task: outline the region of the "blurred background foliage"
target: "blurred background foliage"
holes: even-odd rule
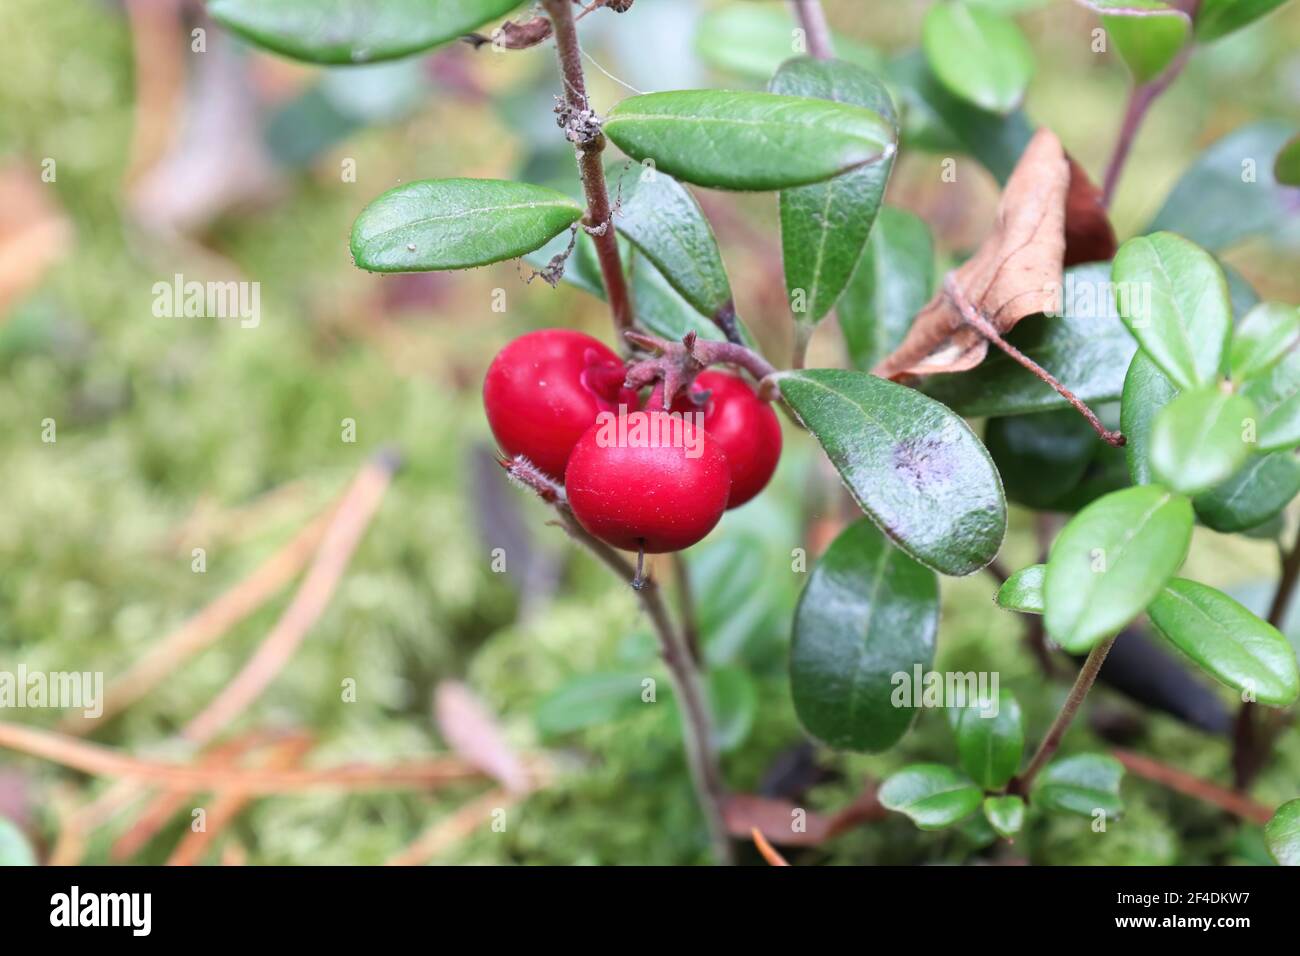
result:
[[[6,269],[0,272],[0,668],[121,672],[164,634],[241,578],[332,500],[373,451],[396,445],[406,460],[329,607],[288,668],[238,725],[307,727],[318,742],[310,761],[398,760],[446,749],[430,716],[430,692],[441,679],[464,679],[492,706],[520,750],[552,749],[561,768],[554,782],[514,811],[505,834],[481,828],[438,858],[451,863],[684,863],[707,859],[668,693],[646,706],[620,690],[648,675],[668,684],[630,592],[567,542],[496,470],[478,391],[488,360],[508,339],[532,328],[566,324],[609,339],[604,306],[572,287],[549,288],[513,262],[467,273],[378,278],[353,268],[345,241],[354,216],[370,198],[400,181],[441,176],[517,177],[577,191],[575,163],[551,115],[559,80],[550,46],[506,54],[459,44],[397,64],[319,70],[249,51],[186,7],[160,2],[6,0],[0,10],[0,238]],[[943,714],[924,713],[903,743],[885,756],[845,756],[808,748],[792,713],[785,662],[791,611],[804,577],[791,571],[791,548],[809,547],[811,561],[843,519],[810,439],[792,429],[776,484],[689,555],[732,787],[742,791],[804,789],[811,808],[842,808],[872,779],[914,760],[953,756]],[[1263,860],[1256,831],[1135,778],[1127,779],[1128,816],[1101,838],[1082,819],[1045,820],[1009,849],[975,826],[944,834],[920,834],[900,815],[796,854],[797,862],[955,862],[1012,857],[1042,863],[1201,863]],[[1259,118],[1300,119],[1300,5],[1294,5],[1202,51],[1150,115],[1118,194],[1114,217],[1121,239],[1144,225],[1193,158],[1219,136]],[[592,15],[581,23],[593,100],[601,111],[635,91],[710,85],[759,88],[784,53],[755,42],[722,43],[706,28],[739,4],[786,16],[785,4],[642,0],[625,16]],[[260,799],[232,828],[253,863],[380,863],[482,788],[469,785],[427,795],[296,796]],[[1058,0],[1017,4],[1038,63],[1026,106],[1098,178],[1118,127],[1129,80],[1117,57],[1090,52],[1091,13]],[[1032,740],[1041,735],[1067,688],[1044,678],[1019,641],[1022,621],[993,607],[993,578],[944,579],[938,668],[996,670],[1024,704]],[[774,196],[700,194],[723,247],[740,311],[770,356],[789,354]],[[94,737],[102,743],[147,755],[200,709],[236,672],[289,600],[289,588]],[[941,258],[967,253],[988,226],[997,185],[976,163],[962,160],[957,183],[940,184],[940,155],[904,145],[887,200],[920,214],[935,231]],[[90,798],[105,785],[34,761],[0,753],[0,809],[46,847],[58,831],[55,793]],[[1101,688],[1090,708],[1146,751],[1196,774],[1222,776],[1228,743],[1139,710]],[[917,47],[924,2],[825,0],[829,18],[856,58],[877,63]],[[153,284],[175,276],[260,282],[261,324],[153,316]],[[1266,601],[1277,561],[1273,543],[1198,529],[1188,575]],[[1300,300],[1300,254],[1285,243],[1245,242],[1224,256],[1264,297]],[[1295,797],[1300,741],[1292,729],[1255,793],[1268,804]],[[1035,559],[1030,518],[1016,509],[1004,559],[1013,568]],[[838,329],[824,322],[813,343],[809,365],[844,364]],[[179,818],[136,858],[163,861],[187,823]],[[84,858],[99,863],[120,826],[97,830]],[[1094,724],[1071,734],[1066,750],[1098,745]],[[58,714],[29,709],[18,720],[50,727]],[[508,573],[491,573],[491,548],[506,547]],[[191,28],[206,27],[206,53],[190,53]],[[357,681],[356,703],[339,702],[344,679]],[[207,550],[206,573],[190,570],[194,547]],[[57,443],[40,440],[45,418],[57,422]],[[45,159],[57,162],[54,183],[39,180]],[[356,442],[341,440],[346,418],[356,420]]]

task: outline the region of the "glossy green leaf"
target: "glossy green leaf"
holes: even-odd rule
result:
[[[559,191],[545,187],[508,181],[467,179],[413,181],[385,192],[364,208],[353,225],[350,250],[358,267],[373,272],[406,272],[461,269],[517,257],[542,247],[583,215],[583,207]]]
[[[1297,130],[1293,124],[1267,121],[1240,127],[1212,144],[1198,157],[1178,181],[1146,231],[1171,231],[1211,251],[1223,250],[1255,235],[1271,236],[1295,219],[1289,211],[1285,191],[1272,179],[1276,155]]]
[[[660,170],[685,182],[732,190],[777,190],[817,182],[892,156],[896,149],[893,125],[879,114],[861,107],[825,100],[780,96],[771,93],[685,90],[637,95],[623,100],[609,112],[603,131],[623,151],[638,161],[653,160]]]
[[[24,834],[13,822],[0,816],[0,867],[21,866],[35,866],[37,862],[34,850]]]
[[[935,255],[930,230],[924,221],[910,212],[886,205],[881,210],[852,276],[838,303],[837,316],[854,367],[868,371],[901,343],[914,318],[928,301],[933,293]]]
[[[860,520],[842,531],[813,570],[796,609],[790,667],[792,696],[801,723],[812,734],[834,748],[875,751],[891,747],[909,728],[917,712],[914,706],[895,706],[895,675],[902,673],[910,682],[914,666],[928,667],[932,661],[938,620],[938,587],[935,575],[889,544],[870,522]]]
[[[724,311],[734,312],[731,290],[715,236],[697,201],[685,186],[655,168],[617,164],[608,170],[611,191],[619,198],[619,207],[614,219],[615,227],[649,259],[676,290],[702,315],[711,317]]]
[[[1079,484],[1093,457],[1099,440],[1089,423],[1073,408],[1053,412],[991,419],[986,427],[984,440],[1001,476],[1008,499],[1034,509],[1047,510]]]
[[[1107,819],[1117,819],[1122,812],[1123,805],[1120,795],[1120,785],[1124,771],[1122,764],[1112,756],[1097,754],[1081,754],[1054,760],[1038,775],[1033,788],[1032,803],[1045,809],[1091,817],[1100,809]]]
[[[958,716],[955,731],[960,766],[978,784],[986,790],[997,789],[1006,784],[1018,771],[1024,747],[1024,730],[1022,713],[1018,702],[1010,692],[1004,690],[999,693],[996,708],[992,706],[993,701],[978,701],[965,707]]]
[[[1022,798],[1012,795],[986,797],[983,802],[983,809],[985,817],[993,828],[1000,836],[1010,839],[1019,833],[1023,826],[1025,815],[1025,804]]]
[[[1077,512],[1101,497],[1131,485],[1124,449],[1115,447],[1101,441],[1095,441],[1093,453],[1078,484],[1052,503],[1049,510],[1067,513]],[[1118,405],[1099,407],[1098,412],[1103,424],[1111,428],[1118,428]]]
[[[1286,143],[1278,152],[1274,162],[1274,177],[1277,183],[1286,186],[1300,186],[1300,136],[1295,136]]]
[[[758,4],[746,1],[724,5],[701,16],[695,39],[695,49],[702,60],[714,67],[741,76],[766,82],[786,60],[806,52],[806,44],[799,44],[795,23],[788,10],[779,6]],[[881,54],[862,44],[836,35],[832,43],[838,58],[874,71],[882,65]]]
[[[1223,683],[1239,691],[1250,691],[1259,702],[1281,707],[1294,703],[1300,694],[1300,676],[1297,672],[1296,652],[1277,629],[1222,592],[1190,580],[1175,578],[1169,582],[1146,610],[1156,631],[1203,670]]]
[[[938,79],[954,94],[985,110],[1001,113],[1012,111],[1022,100],[1034,68],[1032,50],[1015,23],[993,11],[959,1],[936,4],[927,12],[923,26],[923,47],[930,65]]]
[[[403,57],[455,39],[521,6],[520,0],[208,0],[206,10],[212,18],[256,45],[299,60],[327,64],[364,63]]]
[[[658,705],[642,701],[643,682],[649,675],[634,671],[624,672],[590,673],[574,678],[563,684],[540,702],[535,713],[535,722],[539,733],[544,737],[553,737],[623,719],[645,708]]]
[[[1241,532],[1256,528],[1278,515],[1300,492],[1300,463],[1290,451],[1252,456],[1246,464],[1225,482],[1194,498],[1193,503],[1198,519],[1207,526],[1222,533]]]
[[[1259,407],[1262,417],[1258,431],[1259,449],[1264,452],[1290,449],[1300,444],[1300,348],[1289,352],[1267,372],[1243,384],[1242,393],[1250,398]]]
[[[1181,393],[1159,411],[1151,429],[1150,444],[1150,461],[1156,480],[1173,490],[1190,496],[1209,490],[1231,477],[1245,462],[1255,449],[1253,441],[1259,413],[1253,402],[1242,395],[1224,391],[1214,384]]]
[[[916,764],[905,768],[886,779],[878,790],[878,799],[887,809],[906,814],[921,830],[939,830],[955,824],[977,810],[981,805],[983,794],[975,784],[951,767],[939,764]]]
[[[1203,42],[1210,42],[1244,27],[1264,16],[1283,4],[1287,0],[1202,0],[1196,19],[1196,37]]]
[[[1160,0],[1085,0],[1087,5],[1101,14],[1102,23],[1133,75],[1135,84],[1145,84],[1163,72],[1187,41],[1191,33],[1191,20],[1186,13]]]
[[[796,321],[817,323],[831,310],[845,289],[857,265],[878,212],[893,163],[893,156],[822,182],[781,191],[779,203],[784,270],[788,296]],[[864,107],[894,123],[894,108],[886,87],[869,72],[848,62],[801,57],[784,63],[773,78],[770,87],[773,93],[831,100]]]
[[[1258,305],[1247,314],[1234,332],[1230,352],[1230,376],[1237,381],[1257,377],[1268,370],[1300,341],[1300,309],[1292,305],[1275,302],[1266,302]]]
[[[1042,614],[1044,608],[1043,587],[1046,565],[1038,564],[1026,567],[1010,575],[997,592],[996,603],[1005,609],[1028,613]]]
[[[653,334],[672,341],[679,341],[688,332],[693,331],[701,338],[722,341],[726,337],[716,324],[704,316],[688,302],[672,286],[654,264],[638,251],[633,251],[630,256],[629,279],[637,323]]]
[[[1300,798],[1291,800],[1279,807],[1265,827],[1265,840],[1269,853],[1278,864],[1284,866],[1300,866]]]
[[[1171,233],[1162,232],[1127,240],[1118,251],[1111,269],[1120,315],[1140,346],[1181,390],[1214,381],[1223,366],[1232,324],[1232,311],[1225,276],[1211,255],[1187,240]]]
[[[720,752],[729,753],[741,747],[749,737],[758,708],[758,693],[753,680],[745,669],[737,667],[720,667],[709,670],[709,702],[714,715],[714,736],[715,744]]]
[[[1090,264],[1066,270],[1062,317],[1030,317],[1020,321],[1007,340],[1055,376],[1080,399],[1092,405],[1117,400],[1121,395],[1125,372],[1136,350],[1135,342],[1119,318],[1112,295],[1107,265]],[[923,384],[926,392],[965,417],[1004,416],[1069,407],[1060,394],[1001,352],[992,352],[978,367],[962,374],[932,376]]]
[[[1189,548],[1193,519],[1189,500],[1152,484],[1115,492],[1092,503],[1068,522],[1051,548],[1044,579],[1045,627],[1052,638],[1070,653],[1083,654],[1105,638],[1116,633],[1148,605],[1180,567]]]
[[[959,577],[986,566],[998,552],[1006,529],[1006,505],[1000,480],[986,449],[963,420],[947,408],[912,389],[862,372],[833,369],[782,372],[779,389],[789,406],[820,443],[860,507],[895,544],[924,565],[942,573]]]
[[[1132,358],[1125,380],[1121,404],[1121,430],[1126,439],[1125,451],[1130,476],[1134,484],[1149,484],[1154,481],[1150,459],[1151,432],[1158,412],[1178,395],[1178,390],[1145,352],[1138,351]]]

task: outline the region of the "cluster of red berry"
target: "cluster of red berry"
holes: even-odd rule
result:
[[[639,393],[625,387],[626,368],[614,352],[591,336],[570,330],[549,329],[532,332],[511,341],[493,360],[484,382],[484,402],[489,424],[502,450],[512,456],[524,456],[543,472],[563,482],[570,507],[580,524],[597,538],[624,550],[657,553],[681,550],[706,537],[727,510],[749,501],[765,487],[775,470],[781,451],[781,430],[774,412],[741,377],[719,371],[704,371],[665,408],[661,385],[642,408]],[[613,441],[599,419],[632,414],[649,416],[651,434],[671,432],[681,440],[668,443]],[[674,417],[672,429],[656,430],[656,419]],[[698,432],[696,412],[702,412],[703,434]]]

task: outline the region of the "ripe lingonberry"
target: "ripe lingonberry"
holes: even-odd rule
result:
[[[719,443],[693,422],[660,410],[628,414],[627,435],[635,435],[634,428],[643,427],[648,435],[670,435],[675,428],[681,440],[651,445],[635,440],[620,440],[610,421],[601,421],[588,430],[574,447],[565,475],[566,498],[581,525],[594,536],[622,550],[661,553],[685,549],[705,537],[717,524],[726,508],[732,480],[727,458]]]
[[[524,455],[545,473],[562,480],[571,450],[602,411],[616,412],[620,403],[634,410],[638,404],[636,392],[623,388],[625,370],[616,353],[599,341],[583,333],[564,329],[547,329],[530,332],[510,342],[494,359],[484,381],[483,395],[488,422],[499,445],[509,455]]]
[[[705,371],[697,377],[689,392],[681,394],[673,404],[673,410],[685,413],[704,411],[704,428],[725,452],[731,468],[732,482],[728,508],[735,508],[753,498],[765,487],[777,467],[782,447],[782,435],[778,419],[770,405],[760,400],[749,384],[737,376],[719,371]],[[702,407],[691,396],[706,392],[711,393]]]

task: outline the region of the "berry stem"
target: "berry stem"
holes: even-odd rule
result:
[[[820,0],[790,0],[790,5],[805,35],[807,51],[810,56],[819,60],[827,60],[833,58],[834,54],[830,30]]]

